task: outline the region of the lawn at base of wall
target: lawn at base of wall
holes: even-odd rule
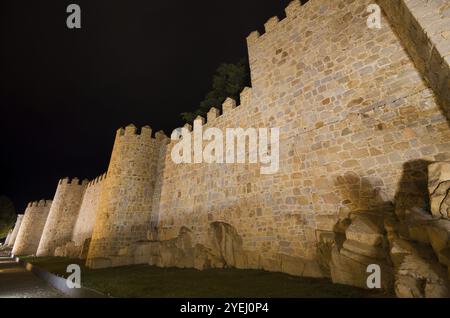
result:
[[[184,298],[203,298],[208,297],[231,298],[309,298],[313,297],[322,298],[336,297],[353,298],[394,297],[384,292],[366,290],[343,285],[333,284],[328,279],[319,279],[296,277],[285,274],[254,270],[226,269],[212,269],[201,271],[193,269],[161,268],[145,265],[137,265],[113,268],[94,270],[86,268],[83,260],[54,257],[21,257],[21,259],[31,263],[57,275],[67,277],[66,269],[69,264],[79,264],[81,268],[81,286],[95,289],[105,294],[115,297]]]

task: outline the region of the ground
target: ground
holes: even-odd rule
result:
[[[0,298],[57,298],[64,297],[64,295],[50,286],[10,258],[0,256]]]
[[[92,270],[84,267],[83,261],[65,258],[44,257],[42,258],[23,258],[23,259],[60,276],[67,276],[66,269],[68,264],[78,263],[81,267],[82,286],[95,289],[105,294],[115,297],[145,297],[178,298],[230,297],[245,298],[249,297],[262,298],[276,298],[287,297],[291,298],[310,297],[364,297],[389,297],[393,296],[377,291],[370,291],[342,285],[333,284],[327,279],[315,279],[296,277],[280,273],[273,273],[255,270],[215,269],[200,271],[193,269],[161,268],[144,265],[138,265],[96,270]]]

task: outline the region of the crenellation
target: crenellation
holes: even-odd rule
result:
[[[122,126],[121,128],[117,129],[116,134],[116,138],[121,137],[119,136],[124,136],[125,132],[125,130]]]
[[[270,18],[269,18],[267,22],[264,25],[266,34],[268,32],[270,32],[275,29],[280,21],[278,17],[279,16],[274,16]]]
[[[204,125],[205,123],[206,122],[204,117],[202,116],[197,116],[194,121],[194,126],[196,122],[198,124]]]
[[[229,113],[230,112],[234,109],[236,108],[236,102],[235,100],[231,98],[227,98],[222,105],[222,113],[225,114]]]
[[[69,177],[65,177],[62,179],[60,179],[59,184],[68,184],[70,183],[70,179]]]
[[[212,107],[207,114],[207,122],[210,123],[214,121],[214,120],[220,116],[220,112],[218,108]]]
[[[187,123],[182,127],[188,130],[190,133],[192,130],[192,125],[188,123]]]
[[[135,125],[133,124],[128,124],[130,125],[126,126],[124,132],[125,130],[124,136],[135,136],[137,133],[137,129]]]
[[[150,126],[146,125],[145,127],[144,125],[141,129],[140,135],[144,138],[151,138],[152,136],[152,128]]]
[[[251,87],[245,87],[240,94],[240,106],[246,107],[244,106],[250,105],[252,96],[252,91]]]
[[[155,133],[155,137],[156,141],[161,142],[167,142],[169,138],[166,136],[165,132],[161,130],[162,131],[159,131]]]
[[[293,18],[297,16],[302,8],[301,9],[302,5],[300,0],[292,0],[285,9],[285,11],[287,18]]]
[[[255,31],[251,32],[247,38],[247,42],[248,46],[250,46],[255,43],[256,43],[258,39],[260,36],[260,35],[259,31]]]

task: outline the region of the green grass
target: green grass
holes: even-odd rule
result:
[[[27,261],[60,276],[68,275],[65,271],[68,264],[76,263],[80,265],[82,274],[82,286],[94,289],[114,297],[146,297],[179,298],[229,297],[246,298],[250,297],[263,298],[274,298],[287,297],[291,298],[322,297],[364,298],[371,297],[391,297],[391,295],[342,285],[332,284],[328,279],[317,279],[296,277],[280,273],[273,273],[257,270],[213,269],[201,271],[193,269],[161,268],[144,265],[140,265],[94,270],[89,269],[84,266],[83,261],[65,258],[45,257],[41,258],[21,258]]]

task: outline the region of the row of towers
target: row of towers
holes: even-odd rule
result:
[[[137,241],[147,239],[150,227],[158,166],[165,157],[165,147],[169,141],[163,132],[157,132],[153,139],[151,127],[145,126],[138,131],[134,125],[130,125],[117,131],[113,149],[107,173],[104,174],[92,181],[66,178],[59,181],[53,201],[45,200],[29,203],[24,214],[19,216],[14,229],[8,239],[9,246],[13,248],[13,255],[59,256],[88,258],[88,266],[96,267],[96,260],[117,256],[124,248]]]

